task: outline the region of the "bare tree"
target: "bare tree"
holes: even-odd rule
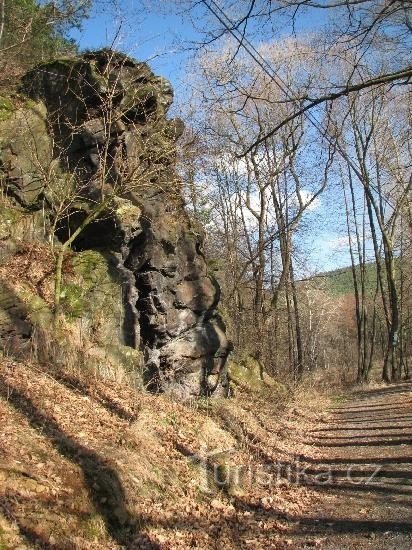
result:
[[[270,124],[265,132],[250,140],[246,148],[238,153],[244,154],[277,132],[290,121],[304,114],[314,126],[318,126],[317,112],[322,105],[327,108],[329,104],[344,96],[387,83],[408,84],[412,76],[412,69],[409,56],[412,30],[411,17],[412,4],[410,0],[341,0],[322,2],[302,0],[283,0],[279,1],[257,0],[247,0],[236,4],[236,10],[231,2],[218,3],[214,0],[204,0],[195,3],[189,2],[197,21],[201,20],[201,13],[207,13],[213,22],[206,18],[204,45],[210,46],[229,36],[237,46],[227,61],[230,65],[241,51],[248,55],[286,96],[281,100],[290,102],[293,107],[284,118]],[[285,26],[289,25],[291,35],[295,35],[295,29],[300,21],[300,16],[308,13],[323,22],[317,29],[313,42],[316,49],[318,62],[332,67],[341,63],[342,51],[350,55],[351,60],[349,70],[338,73],[328,82],[319,82],[314,74],[314,85],[307,88],[303,94],[293,83],[285,81],[281,71],[276,69],[270,59],[256,44],[274,36],[275,29],[284,30]],[[385,60],[384,66],[379,60]]]
[[[241,160],[236,156],[237,146],[245,146],[250,137],[264,132],[270,119],[284,117],[290,107],[287,102],[282,104],[279,92],[271,80],[245,57],[239,57],[229,68],[223,60],[233,54],[229,48],[221,57],[203,59],[203,75],[202,102],[210,109],[205,116],[204,132],[208,137],[208,183],[215,186],[214,203],[219,214],[215,227],[229,261],[228,284],[224,286],[229,310],[236,313],[236,342],[245,337],[245,324],[248,330],[249,351],[260,364],[262,370],[275,345],[270,332],[278,313],[281,301],[285,300],[289,331],[288,344],[291,370],[296,378],[300,378],[305,368],[304,347],[299,310],[299,299],[293,258],[295,247],[294,236],[305,212],[311,208],[327,184],[333,153],[333,146],[326,155],[323,148],[318,149],[320,165],[324,167],[321,178],[317,167],[316,174],[308,171],[303,159],[315,145],[303,117],[289,122],[279,134],[251,149]],[[271,54],[274,62],[287,64],[288,77],[292,80],[298,74],[295,60],[284,60],[284,50],[272,48]],[[267,101],[268,97],[278,98],[277,106]]]
[[[338,133],[339,148],[345,158],[349,168],[349,174],[353,174],[362,187],[366,208],[377,271],[377,279],[387,326],[388,336],[383,369],[383,380],[399,379],[400,373],[400,366],[397,354],[399,339],[399,292],[396,271],[396,248],[395,237],[401,213],[410,196],[412,182],[410,176],[409,130],[406,113],[408,108],[408,96],[384,89],[372,90],[361,95],[351,96],[347,103],[347,115],[342,116],[346,109],[340,104],[342,126]]]

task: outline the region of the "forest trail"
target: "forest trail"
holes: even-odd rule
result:
[[[318,496],[318,505],[310,514],[300,518],[293,531],[293,543],[298,547],[309,545],[329,549],[355,548],[402,549],[412,549],[412,383],[404,383],[355,393],[350,400],[331,409],[329,418],[310,432],[313,455],[301,457],[304,483],[313,487]]]

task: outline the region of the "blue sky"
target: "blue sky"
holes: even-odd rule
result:
[[[145,3],[138,0],[120,0],[121,10],[105,10],[96,5],[90,19],[85,22],[81,31],[72,31],[71,35],[79,44],[82,49],[96,49],[114,44],[115,48],[125,52],[139,60],[148,62],[155,73],[161,74],[171,81],[177,94],[183,88],[182,83],[185,73],[185,64],[190,54],[187,50],[187,45],[199,40],[200,36],[196,31],[189,17],[173,13],[169,4],[169,9],[162,9],[160,0],[157,11],[153,8],[148,9],[142,5]]]
[[[108,46],[112,46],[142,61],[147,61],[155,72],[164,76],[170,80],[174,88],[177,100],[182,102],[187,92],[187,68],[186,64],[192,53],[189,48],[194,46],[202,37],[196,26],[202,27],[204,14],[199,10],[190,14],[184,13],[173,13],[173,3],[160,0],[153,8],[153,1],[148,4],[148,0],[119,0],[119,10],[104,10],[101,3],[95,7],[91,18],[84,23],[84,28],[80,31],[73,31],[71,35],[79,44],[82,49],[96,49]],[[310,269],[314,271],[322,271],[348,265],[350,261],[349,255],[342,239],[342,231],[345,227],[341,212],[337,211],[331,216],[334,200],[333,194],[329,193],[321,197],[319,207],[310,215],[311,231],[309,236],[303,236],[301,241]],[[312,12],[312,17],[304,16],[300,19],[300,26],[296,32],[314,30],[320,24],[324,22],[322,9],[322,15]],[[274,31],[278,37],[285,36],[289,31],[289,27],[279,26]]]
[[[186,62],[192,53],[190,49],[202,40],[201,30],[205,26],[205,18],[210,16],[215,24],[214,18],[199,6],[189,12],[178,7],[181,3],[165,0],[154,2],[150,0],[113,0],[119,7],[104,9],[105,2],[96,2],[91,17],[86,21],[81,31],[72,31],[71,35],[79,44],[82,49],[95,49],[113,44],[116,48],[142,61],[147,61],[155,72],[161,74],[170,80],[177,93],[185,91]],[[324,10],[311,11],[311,16],[303,15],[299,20],[299,25],[294,29],[297,33],[316,29],[320,24],[324,23]],[[290,32],[290,26],[278,25],[277,29],[270,29],[270,36],[273,40],[273,31],[278,39]],[[253,26],[248,30],[253,36]]]

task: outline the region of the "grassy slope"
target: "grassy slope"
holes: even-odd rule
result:
[[[46,371],[35,364],[18,363],[3,357],[0,368],[0,415],[2,427],[0,438],[0,548],[22,548],[26,544],[47,548],[183,548],[244,547],[246,539],[255,539],[255,548],[263,547],[269,536],[281,546],[288,532],[286,517],[300,514],[311,501],[308,489],[287,484],[272,487],[251,483],[246,472],[239,483],[230,478],[220,486],[206,478],[194,455],[203,456],[208,452],[207,466],[210,477],[214,467],[223,480],[235,464],[256,466],[262,462],[277,460],[288,462],[293,453],[304,451],[302,410],[271,393],[249,393],[243,388],[233,399],[184,405],[178,404],[163,396],[152,396],[115,382],[61,372]]]

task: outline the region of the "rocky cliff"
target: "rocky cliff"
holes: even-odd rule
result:
[[[34,218],[40,214],[45,240],[65,242],[81,227],[71,248],[80,254],[90,250],[98,252],[108,261],[122,290],[123,301],[120,339],[122,344],[142,351],[144,359],[144,384],[154,391],[171,392],[182,398],[197,395],[226,392],[225,364],[231,346],[226,337],[224,325],[216,310],[219,300],[219,286],[208,270],[202,250],[202,232],[192,222],[185,211],[175,164],[175,144],[184,129],[181,121],[168,119],[167,112],[173,100],[173,90],[165,79],[155,76],[147,65],[110,50],[103,50],[39,66],[24,77],[20,94],[13,102],[0,104],[0,182],[15,209]]]

